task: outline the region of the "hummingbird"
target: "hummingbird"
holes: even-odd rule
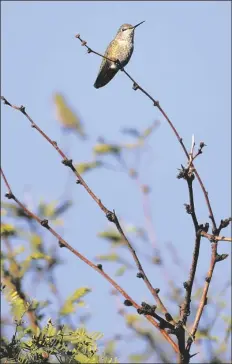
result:
[[[132,55],[134,47],[134,34],[135,28],[145,22],[143,21],[138,24],[134,26],[130,24],[123,24],[119,29],[115,37],[111,42],[107,48],[104,56],[107,57],[103,58],[97,78],[94,84],[94,88],[99,88],[105,86],[116,74],[120,70],[120,65],[114,62],[113,61],[119,61],[122,67],[125,67],[129,61]],[[105,58],[110,58],[112,61],[110,61]]]

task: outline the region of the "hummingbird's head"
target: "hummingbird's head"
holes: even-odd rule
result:
[[[132,40],[133,40],[134,36],[134,32],[135,28],[144,22],[144,21],[134,26],[130,24],[123,24],[119,29],[117,33],[117,37],[121,40],[128,40],[128,38]]]

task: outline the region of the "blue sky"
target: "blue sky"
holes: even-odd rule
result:
[[[194,236],[191,219],[184,211],[183,205],[188,198],[185,182],[176,179],[177,168],[186,163],[185,157],[170,128],[162,116],[147,98],[138,91],[133,91],[129,79],[121,72],[104,88],[96,90],[93,86],[101,60],[98,56],[87,54],[74,35],[79,33],[93,49],[103,53],[122,23],[136,24],[141,21],[147,21],[136,29],[134,53],[126,69],[140,84],[158,100],[173,122],[189,149],[193,133],[197,143],[204,141],[207,145],[202,156],[195,163],[208,191],[217,222],[231,214],[231,46],[231,2],[30,2],[6,2],[1,3],[2,17],[1,67],[2,93],[13,104],[26,106],[28,112],[45,132],[60,145],[76,163],[92,159],[92,146],[100,135],[112,142],[121,142],[127,140],[119,131],[124,127],[131,127],[143,130],[155,120],[159,120],[161,125],[148,141],[153,151],[152,163],[146,155],[140,167],[143,181],[152,187],[151,204],[157,243],[161,250],[169,240],[173,243],[187,265],[190,260]],[[2,166],[15,194],[22,200],[30,200],[32,209],[43,197],[46,201],[57,200],[64,195],[73,199],[74,205],[64,223],[62,233],[69,242],[90,258],[106,251],[107,244],[95,236],[97,232],[106,228],[108,224],[103,214],[82,188],[76,187],[74,179],[61,163],[58,154],[31,128],[23,115],[2,105],[1,109],[2,145]],[[111,305],[106,306],[105,302],[109,289],[108,284],[67,251],[62,250],[62,257],[67,263],[60,267],[57,276],[64,297],[83,285],[94,287],[89,299],[89,309],[94,315],[89,328],[104,332],[106,337],[112,335],[112,325],[119,325],[114,299],[110,298]],[[141,201],[137,187],[122,173],[102,169],[86,175],[86,181],[109,209],[114,209],[126,224],[143,225]],[[81,117],[90,138],[85,143],[73,135],[64,135],[55,117],[53,98],[54,92],[62,92],[72,107]],[[149,294],[132,273],[118,280],[139,301],[150,298]],[[224,284],[230,272],[230,258],[217,266],[210,291]],[[202,281],[208,269],[210,257],[210,248],[207,241],[202,241],[198,278]],[[194,185],[198,218],[203,223],[208,220],[208,214],[201,190],[196,181]],[[162,275],[157,267],[149,267],[148,271],[155,286],[164,286]],[[230,244],[220,243],[219,253],[230,253]],[[108,272],[113,273],[116,269],[107,266]],[[55,243],[47,234],[48,242]],[[230,229],[223,231],[229,236]],[[119,330],[124,327],[121,320]],[[102,318],[103,306],[105,314]]]

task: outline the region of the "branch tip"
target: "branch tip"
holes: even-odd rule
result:
[[[5,105],[7,105],[11,106],[11,105],[6,99],[4,96],[1,96],[1,100],[3,101]]]
[[[219,254],[221,255],[217,254],[215,261],[215,262],[219,262],[224,260],[230,255],[228,254]]]

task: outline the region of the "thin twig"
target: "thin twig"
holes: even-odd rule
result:
[[[190,207],[190,213],[192,217],[193,222],[195,230],[195,234],[196,232],[197,234],[199,227],[198,221],[195,210],[194,198],[193,191],[193,187],[192,185],[193,181],[190,176],[190,178],[187,179],[188,189],[189,193]]]
[[[207,295],[212,277],[215,265],[217,260],[216,261],[217,255],[217,243],[212,243],[212,250],[210,267],[207,276],[205,280],[205,284],[203,290],[202,296],[200,302],[191,331],[191,337],[188,338],[186,347],[186,351],[189,352],[194,338],[197,331],[198,327],[204,308],[207,303]]]
[[[191,149],[189,155],[189,163],[188,167],[189,169],[192,165],[194,157],[193,154],[194,153],[195,141],[194,135],[192,135],[192,140]]]
[[[187,318],[190,314],[190,306],[192,290],[198,261],[200,246],[201,235],[197,235],[195,241],[194,249],[193,254],[191,266],[189,274],[188,282],[184,282],[184,287],[186,291],[184,302],[181,306],[181,314],[180,316],[184,323],[186,323],[187,319]]]
[[[158,288],[154,289],[151,284],[147,277],[144,273],[144,271],[135,251],[131,245],[128,241],[119,223],[116,215],[114,213],[114,221],[119,232],[120,232],[121,236],[123,236],[124,240],[128,242],[127,244],[130,250],[138,268],[139,272],[137,275],[140,278],[142,278],[152,294],[156,301],[159,307],[165,315],[166,320],[174,325],[176,324],[176,323],[170,314],[167,310],[160,298],[158,292],[159,294],[159,290]]]
[[[211,241],[223,241],[232,242],[232,238],[222,236],[218,236],[211,234],[204,232],[206,231],[201,231],[201,236],[202,236],[210,240]]]
[[[58,239],[60,246],[62,247],[64,246],[76,256],[89,266],[96,271],[101,275],[119,292],[124,296],[126,300],[130,301],[134,308],[137,309],[141,308],[116,282],[106,273],[103,270],[99,265],[96,265],[80,253],[65,241],[55,230],[51,228],[47,220],[41,220],[37,215],[33,213],[20,202],[12,192],[11,188],[6,178],[1,167],[1,174],[4,180],[8,190],[8,192],[6,195],[7,198],[12,199],[22,208],[24,212],[35,220],[50,232],[54,236]],[[159,324],[149,315],[145,315],[146,319],[151,322],[153,326],[154,326],[159,330],[166,340],[170,343],[174,350],[178,353],[178,348],[175,342],[173,341],[165,330],[160,328]]]
[[[193,136],[192,141],[191,150],[189,154],[189,161],[187,169],[182,169],[179,175],[179,179],[181,177],[185,179],[187,183],[188,187],[189,197],[189,205],[186,205],[186,209],[187,213],[191,215],[195,231],[195,243],[189,275],[188,281],[184,283],[184,287],[186,291],[185,299],[181,306],[180,311],[180,318],[185,325],[188,317],[190,313],[190,306],[192,290],[198,261],[199,255],[201,236],[199,233],[199,225],[198,220],[196,214],[194,201],[193,184],[194,176],[191,165],[193,160],[193,153],[195,142]]]
[[[179,176],[183,177],[187,181],[189,196],[189,205],[186,205],[186,209],[187,213],[191,215],[195,231],[195,242],[194,249],[192,257],[192,262],[190,268],[188,281],[184,283],[184,287],[186,292],[184,300],[180,307],[180,320],[184,326],[187,322],[187,319],[190,314],[190,308],[192,292],[198,261],[200,248],[201,236],[199,233],[199,225],[198,220],[196,215],[194,199],[193,186],[194,175],[193,172],[193,162],[194,156],[193,156],[195,144],[194,136],[193,134],[192,139],[191,149],[189,154],[188,167],[185,169],[183,168]],[[189,351],[185,349],[185,334],[181,328],[178,342],[180,351],[179,358],[179,363],[188,363],[190,358]],[[189,338],[194,339],[189,333]]]
[[[17,110],[23,113],[27,118],[30,122],[32,127],[36,129],[55,149],[60,155],[63,159],[62,163],[70,168],[77,177],[78,179],[78,183],[82,184],[83,186],[99,206],[105,214],[110,213],[110,212],[101,202],[101,201],[93,192],[88,186],[85,182],[81,176],[74,167],[72,163],[72,160],[69,160],[62,150],[59,148],[56,141],[52,141],[46,134],[46,133],[42,131],[39,127],[32,119],[27,113],[24,106],[19,107],[10,103],[5,97],[1,96],[1,98],[5,104],[16,110]]]
[[[186,351],[189,352],[194,338],[197,331],[200,320],[204,309],[205,305],[207,305],[207,296],[210,284],[213,274],[216,263],[220,262],[228,257],[228,254],[224,254],[218,255],[217,251],[218,241],[220,240],[215,238],[218,236],[218,238],[220,233],[223,228],[227,227],[232,220],[232,218],[228,218],[230,219],[221,220],[220,224],[218,228],[214,230],[214,233],[211,240],[212,241],[211,246],[211,257],[210,266],[208,271],[207,276],[205,279],[205,284],[203,290],[203,291],[199,305],[191,331],[191,336],[188,338],[186,347]],[[204,236],[203,233],[205,232],[201,231],[200,230],[200,234]]]

